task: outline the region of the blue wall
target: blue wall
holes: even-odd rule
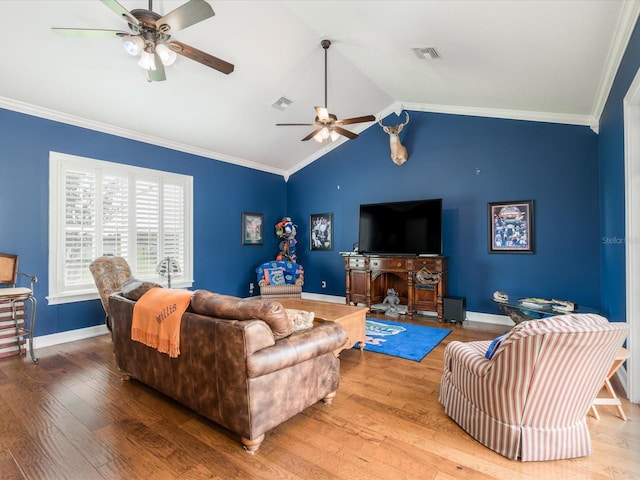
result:
[[[48,276],[49,150],[68,154],[190,175],[194,176],[194,288],[202,288],[233,295],[247,296],[249,282],[255,282],[254,268],[277,253],[277,241],[271,226],[286,213],[286,186],[282,177],[205,158],[6,110],[0,110],[0,252],[20,254],[20,271],[36,274],[39,280],[36,290],[38,305],[37,336],[97,325],[104,323],[104,313],[98,300],[51,306],[47,304]],[[265,221],[265,242],[263,246],[241,246],[241,215],[242,211],[263,213]]]
[[[287,184],[278,176],[6,110],[0,111],[0,251],[20,254],[21,270],[38,275],[37,297],[39,304],[37,336],[104,323],[99,300],[54,306],[47,305],[48,279],[48,154],[53,151],[185,174],[194,176],[194,288],[204,288],[234,295],[247,295],[255,266],[273,257],[279,247],[271,227],[284,215],[290,215],[298,225],[298,258],[305,267],[305,292],[344,295],[344,264],[337,252],[350,250],[357,240],[359,204],[434,197],[444,199],[444,254],[450,257],[449,294],[467,297],[467,308],[472,311],[499,313],[489,298],[494,290],[505,290],[515,296],[561,297],[600,309],[616,322],[625,319],[625,266],[624,239],[624,164],[622,100],[640,64],[640,34],[636,26],[600,121],[599,137],[586,127],[428,113],[410,112],[411,120],[401,137],[411,156],[404,166],[395,166],[389,158],[388,136],[375,126],[293,175]],[[489,254],[487,250],[487,202],[534,199],[535,205],[535,254]],[[334,213],[334,251],[309,252],[309,214]],[[265,214],[265,245],[241,247],[241,214],[244,210]],[[384,123],[394,124],[399,120],[392,114]],[[322,280],[328,281],[326,290],[319,287]]]
[[[344,263],[338,252],[351,250],[357,240],[359,205],[363,203],[431,198],[443,198],[444,254],[449,256],[449,295],[467,297],[467,307],[470,311],[499,313],[490,298],[494,290],[502,290],[517,296],[570,299],[580,304],[600,308],[600,246],[597,135],[587,127],[430,113],[410,112],[411,121],[400,136],[409,151],[409,161],[398,167],[389,159],[389,137],[376,125],[292,176],[288,183],[289,213],[299,225],[299,260],[305,267],[305,291],[344,296]],[[535,221],[535,254],[488,254],[487,202],[534,199]],[[334,213],[334,250],[330,252],[308,252],[309,213]],[[384,123],[393,124],[399,120],[392,114]],[[321,280],[327,280],[327,289],[320,289]]]
[[[609,313],[611,320],[622,321],[626,320],[625,239],[625,196],[623,100],[640,66],[640,26],[636,24],[617,74],[600,121],[599,146],[599,157],[601,200],[601,256],[602,268],[601,285],[603,309]]]

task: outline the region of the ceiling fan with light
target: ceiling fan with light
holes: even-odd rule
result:
[[[314,123],[301,124],[299,123],[292,123],[276,124],[276,126],[313,126],[318,127],[308,135],[301,140],[306,141],[312,138],[318,142],[322,142],[329,139],[332,142],[338,139],[340,134],[350,139],[356,139],[358,135],[342,127],[344,125],[366,122],[375,121],[375,116],[371,115],[338,120],[336,115],[328,112],[327,103],[327,51],[331,44],[331,40],[321,40],[321,45],[324,50],[325,64],[325,88],[324,92],[325,96],[325,101],[324,106],[315,106],[316,115]]]
[[[172,34],[202,21],[215,15],[211,6],[204,0],[191,0],[167,14],[162,16],[152,10],[152,0],[149,0],[149,10],[137,9],[128,11],[116,0],[99,0],[113,11],[128,24],[130,32],[114,30],[96,29],[61,28],[51,28],[55,33],[68,37],[93,38],[122,38],[124,49],[130,54],[134,56],[140,55],[139,65],[148,72],[148,81],[162,81],[167,80],[164,67],[172,64],[178,54],[226,74],[233,72],[234,65],[171,38]]]

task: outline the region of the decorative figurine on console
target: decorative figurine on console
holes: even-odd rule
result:
[[[280,251],[275,260],[288,260],[297,263],[296,247],[297,241],[295,238],[297,231],[297,226],[292,221],[290,217],[283,217],[282,220],[275,225],[276,236],[281,239],[279,245]]]
[[[398,294],[396,290],[392,288],[387,290],[387,294],[383,301],[383,304],[389,304],[385,314],[389,315],[398,316],[398,306],[400,302]]]

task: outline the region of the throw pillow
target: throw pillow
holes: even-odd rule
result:
[[[293,332],[309,329],[313,327],[313,321],[315,316],[314,312],[310,312],[301,310],[293,309],[285,309],[291,325]]]
[[[485,354],[485,358],[490,359],[492,359],[499,347],[502,342],[507,336],[510,333],[508,332],[498,337],[492,341],[486,353]]]
[[[285,283],[284,272],[283,268],[277,267],[279,268],[270,268],[264,270],[264,274],[266,283],[270,285],[284,285]]]
[[[152,288],[158,287],[163,288],[160,284],[153,282],[143,281],[135,279],[131,279],[126,281],[122,284],[121,291],[121,295],[130,300],[136,301],[145,293]]]

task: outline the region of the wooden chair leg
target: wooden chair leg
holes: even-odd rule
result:
[[[254,455],[259,448],[265,437],[265,434],[263,434],[258,437],[254,439],[249,439],[242,437],[241,441],[246,452],[251,455]]]
[[[326,395],[322,400],[325,405],[331,405],[335,397],[337,392],[335,391]]]
[[[608,378],[605,381],[605,387],[610,397],[609,403],[606,404],[614,405],[616,408],[620,417],[626,421],[627,419],[625,414],[622,408],[620,399],[617,396]]]
[[[591,408],[597,420],[600,418],[597,412],[596,405],[610,405],[615,406],[619,416],[626,422],[627,418],[622,408],[621,400],[618,397],[611,384],[610,379],[629,356],[629,352],[624,348],[620,348],[615,360],[606,378],[603,383],[603,385],[609,397],[596,397],[593,401]]]

